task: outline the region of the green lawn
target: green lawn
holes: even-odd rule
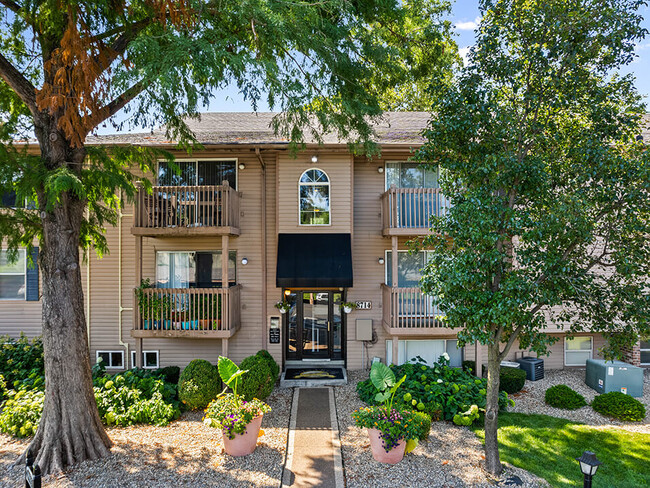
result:
[[[650,487],[650,435],[634,433],[611,427],[602,429],[544,415],[529,415],[517,413],[499,414],[499,439],[501,460],[529,471],[545,479],[554,487],[583,487],[583,478],[576,459],[585,450],[592,450],[602,463],[593,479],[593,488],[605,487],[628,488]],[[476,425],[472,428],[480,438],[484,439],[483,425]]]

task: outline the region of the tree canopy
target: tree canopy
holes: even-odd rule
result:
[[[424,241],[434,249],[420,285],[439,300],[445,326],[459,328],[459,344],[477,343],[488,345],[488,404],[486,416],[486,462],[490,472],[500,472],[496,438],[498,367],[513,345],[544,355],[558,337],[546,334],[546,329],[562,329],[572,334],[589,331],[604,333],[608,339],[606,357],[620,356],[622,346],[649,332],[650,220],[650,159],[644,143],[637,140],[644,110],[631,75],[621,76],[618,70],[634,60],[634,45],[645,36],[638,8],[645,3],[634,0],[588,0],[574,3],[561,0],[482,0],[482,18],[468,64],[452,85],[438,92],[432,118],[425,134],[428,143],[418,153],[420,160],[440,164],[442,189],[451,204],[444,216],[432,219],[432,235]]]

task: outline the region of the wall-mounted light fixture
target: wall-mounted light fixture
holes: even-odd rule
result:
[[[317,155],[313,155],[311,158],[311,162],[315,164],[316,163],[318,162],[318,157]]]
[[[384,172],[384,168],[385,167],[381,166],[377,168],[378,173],[382,174]]]
[[[291,291],[290,289],[286,289],[284,292],[285,295],[287,296],[291,295]]]
[[[239,163],[238,167],[240,170],[244,170],[245,168],[245,164],[243,163]]]
[[[245,257],[241,259],[241,264],[243,265],[247,265],[248,263],[248,259]]]
[[[384,265],[385,261],[383,257],[380,257],[378,260],[378,264],[383,265]]]

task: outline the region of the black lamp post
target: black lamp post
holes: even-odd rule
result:
[[[596,472],[598,468],[602,463],[598,460],[593,452],[589,451],[584,451],[582,456],[575,459],[579,462],[580,468],[584,476],[584,488],[592,488],[592,477]]]

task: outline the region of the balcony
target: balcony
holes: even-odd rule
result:
[[[131,335],[137,338],[186,338],[209,339],[227,339],[233,336],[240,327],[240,302],[241,284],[228,288],[154,288],[136,289],[134,298],[139,310]]]
[[[240,235],[240,204],[241,194],[225,182],[221,185],[205,186],[154,186],[151,195],[141,189],[137,196],[132,234],[151,237],[162,236],[170,237],[199,236]]]
[[[455,333],[450,329],[446,328],[440,322],[441,312],[433,301],[432,297],[422,294],[419,288],[395,288],[382,284],[382,323],[387,333],[392,336],[442,336]]]
[[[442,194],[440,188],[400,188],[392,187],[381,195],[383,236],[403,236],[424,235],[429,233],[429,220],[432,215],[439,216],[444,214],[449,205],[448,201]]]

